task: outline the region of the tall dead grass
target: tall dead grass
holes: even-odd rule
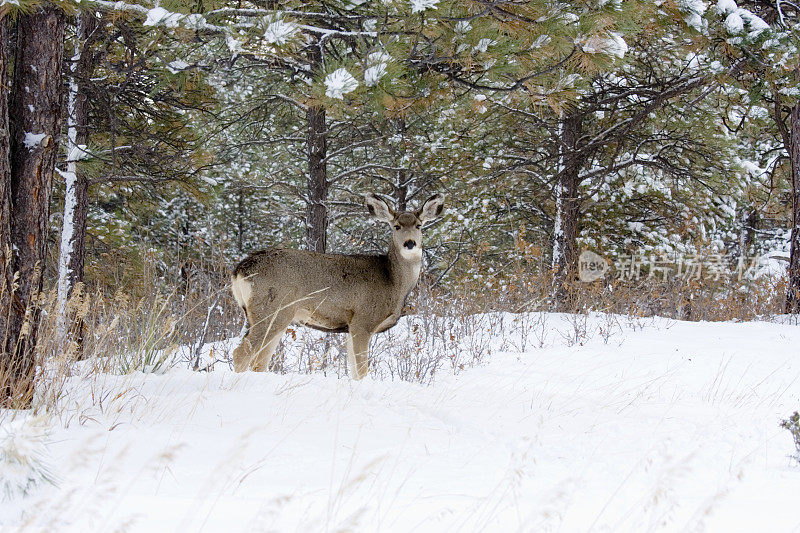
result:
[[[211,268],[195,268],[178,287],[169,287],[148,268],[132,291],[76,288],[67,310],[83,323],[82,346],[58,336],[55,290],[45,296],[37,347],[37,381],[33,412],[57,408],[66,383],[71,377],[142,372],[161,373],[178,364],[198,371],[214,369],[200,355],[205,344],[239,335],[245,320],[229,293],[227,268],[218,265]],[[371,350],[373,378],[430,383],[441,372],[455,373],[475,365],[490,356],[497,336],[516,339],[518,351],[544,345],[553,334],[543,316],[523,314],[554,309],[549,271],[530,272],[520,267],[480,280],[455,279],[446,285],[430,286],[431,278],[424,279],[409,300],[411,306],[404,324],[374,338]],[[587,334],[581,330],[581,318],[592,312],[639,317],[659,316],[688,320],[751,320],[781,314],[785,280],[693,280],[645,278],[588,283],[575,282],[566,287],[566,302],[560,302],[558,310],[575,314],[574,343]],[[347,373],[344,335],[325,335],[292,326],[285,336],[270,369],[277,372],[322,373],[344,377]],[[497,311],[520,313],[514,322],[497,317]],[[230,354],[224,350],[216,355],[219,363],[230,365]],[[615,325],[610,322],[605,334],[613,331]]]
[[[468,304],[473,311],[500,310],[513,312],[534,311],[555,311],[583,313],[592,311],[642,317],[658,316],[680,320],[701,321],[750,321],[782,314],[787,280],[783,278],[764,277],[757,279],[739,279],[734,276],[726,276],[689,279],[670,277],[663,279],[646,273],[637,279],[607,278],[589,283],[574,280],[563,285],[563,301],[553,301],[553,273],[544,265],[530,266],[518,263],[511,268],[476,281],[466,279],[455,284],[455,289],[439,289],[439,293],[452,293]]]

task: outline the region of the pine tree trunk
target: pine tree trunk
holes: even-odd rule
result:
[[[394,197],[396,204],[397,211],[407,211],[409,186],[410,182],[409,169],[403,168],[397,172],[397,181],[394,187]],[[391,120],[394,132],[404,138],[406,133],[407,127],[404,119],[402,117]],[[392,155],[399,159],[399,155],[395,155],[394,146],[392,146]]]
[[[789,152],[791,167],[791,177],[792,221],[789,270],[789,282],[785,306],[786,313],[800,313],[800,105],[796,105],[791,109],[790,122],[790,135]]]
[[[328,219],[327,204],[329,185],[327,178],[326,160],[327,148],[326,115],[325,108],[320,106],[310,106],[307,111],[307,140],[308,174],[307,178],[308,200],[306,215],[306,243],[309,250],[320,252],[326,252]]]
[[[47,230],[52,181],[58,150],[58,137],[61,129],[62,93],[61,77],[64,41],[65,16],[60,7],[44,2],[33,12],[20,15],[17,21],[17,40],[14,79],[10,104],[11,130],[10,158],[11,174],[11,240],[16,249],[12,268],[19,276],[14,305],[10,306],[6,344],[3,351],[6,355],[4,371],[10,380],[0,393],[0,402],[21,406],[28,405],[32,396],[36,338],[40,319],[39,298],[47,249]]]
[[[8,68],[9,28],[10,20],[8,16],[1,16],[0,21],[0,407],[8,395],[11,376],[7,375],[10,369],[12,354],[7,350],[11,311],[13,299],[13,272],[10,224],[11,212],[10,196],[11,188],[9,155],[10,147],[8,115],[9,77]]]
[[[243,252],[243,242],[244,220],[244,195],[242,186],[241,185],[237,192],[237,215],[236,232],[237,251],[240,256]]]
[[[67,302],[72,298],[75,288],[84,281],[84,268],[86,233],[89,195],[88,196],[89,182],[77,169],[71,178],[67,172],[67,186],[65,192],[64,224],[62,228],[59,268],[58,302],[59,306],[59,334],[69,343],[71,355],[81,359],[82,354],[85,326],[82,318],[76,311],[67,309]]]
[[[95,19],[90,13],[79,13],[76,18],[76,37],[75,50],[70,67],[68,107],[67,171],[65,173],[65,201],[59,261],[58,302],[59,321],[58,334],[68,341],[74,354],[79,357],[82,352],[84,324],[81,316],[73,312],[67,317],[67,302],[72,297],[75,286],[83,282],[84,274],[85,242],[88,211],[88,181],[79,169],[78,160],[83,156],[82,147],[86,145],[88,138],[88,127],[89,106],[85,82],[91,71],[90,54],[83,53],[87,39],[93,28]]]
[[[570,287],[574,281],[578,256],[577,251],[577,234],[581,200],[579,194],[581,159],[577,152],[579,139],[582,129],[582,118],[578,115],[568,115],[561,120],[560,131],[560,160],[558,180],[556,187],[556,215],[554,225],[552,266],[553,264],[553,298],[555,307],[560,310],[569,307],[569,299]]]
[[[407,169],[398,170],[397,179],[397,185],[396,183],[394,193],[397,211],[406,211],[408,204],[408,189],[409,181],[408,175],[409,173]]]

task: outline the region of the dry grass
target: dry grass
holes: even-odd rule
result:
[[[543,346],[559,334],[567,344],[579,344],[587,337],[586,320],[588,312],[603,312],[608,318],[598,333],[607,343],[620,328],[618,315],[640,318],[656,316],[693,320],[748,320],[780,314],[785,287],[783,281],[679,280],[660,281],[650,277],[638,280],[572,284],[565,289],[567,299],[558,310],[573,313],[571,331],[554,332],[543,315],[530,312],[553,310],[549,272],[531,273],[521,267],[480,282],[459,280],[433,288],[423,281],[409,300],[414,305],[404,327],[397,327],[373,338],[371,374],[374,378],[429,383],[441,372],[455,373],[475,365],[491,355],[493,338],[513,338],[516,345],[503,348],[522,351]],[[77,289],[69,304],[70,315],[79,317],[84,327],[82,347],[57,335],[55,292],[51,291],[44,300],[37,348],[38,366],[34,412],[50,411],[60,405],[65,383],[72,375],[124,375],[136,372],[161,373],[177,363],[196,370],[206,370],[200,356],[203,344],[237,336],[245,320],[229,294],[226,268],[217,266],[192,272],[190,281],[168,291],[151,270],[145,270],[139,285],[130,292]],[[325,335],[290,326],[271,366],[271,371],[332,374],[342,377],[348,374],[343,335]],[[518,313],[512,322],[499,316],[496,311]],[[231,362],[229,352],[215,354],[223,364]],[[174,356],[182,346],[180,361]]]
[[[540,265],[528,270],[518,265],[515,269],[487,277],[480,282],[461,282],[456,284],[456,297],[468,304],[474,312],[490,309],[514,312],[533,311],[558,311],[576,313],[593,311],[642,317],[659,316],[681,320],[702,321],[748,321],[781,314],[783,310],[786,285],[786,278],[739,279],[732,277],[694,279],[650,277],[646,275],[634,280],[608,279],[587,283],[576,280],[563,286],[564,300],[557,303],[552,300],[552,272]]]

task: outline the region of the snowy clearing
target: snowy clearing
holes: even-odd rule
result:
[[[122,529],[138,531],[311,531],[334,530],[385,531],[676,531],[792,531],[800,527],[796,502],[800,489],[800,467],[788,456],[795,451],[791,435],[777,424],[800,407],[800,326],[774,323],[695,323],[622,317],[538,314],[526,322],[507,314],[503,318],[520,326],[493,337],[493,350],[481,363],[456,374],[441,367],[431,385],[368,378],[361,382],[319,374],[234,373],[219,363],[210,373],[176,367],[162,374],[96,375],[69,378],[61,412],[52,420],[43,455],[59,481],[57,486],[42,484],[29,495],[0,503],[0,529],[103,531]],[[521,352],[523,329],[540,327],[538,339]],[[0,430],[23,425],[5,414]]]

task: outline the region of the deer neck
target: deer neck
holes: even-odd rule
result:
[[[399,247],[392,242],[389,249],[389,262],[392,282],[405,296],[411,291],[418,281],[420,273],[422,261],[421,249],[419,253],[412,256],[404,254]]]

